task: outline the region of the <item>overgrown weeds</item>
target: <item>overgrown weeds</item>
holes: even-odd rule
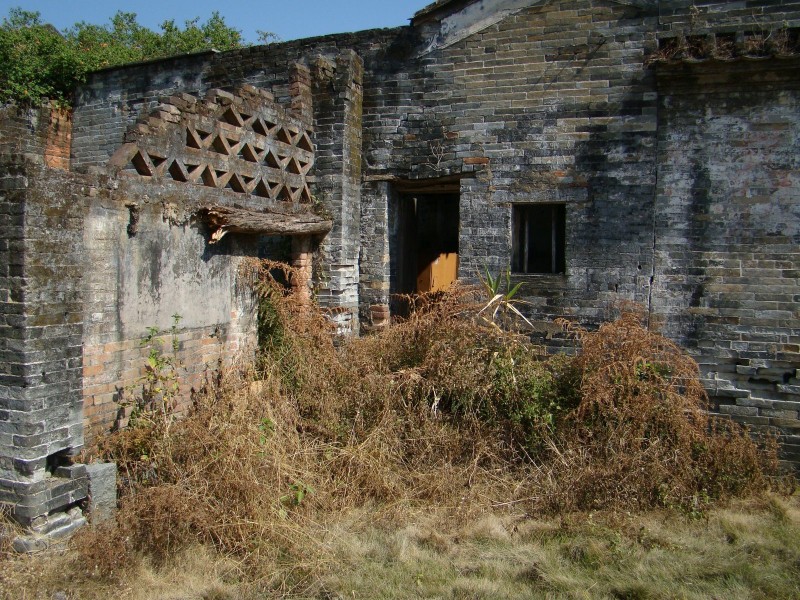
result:
[[[769,474],[777,473],[776,448],[772,439],[764,438],[759,449],[745,429],[727,420],[710,416],[697,364],[677,345],[658,334],[642,327],[640,313],[625,309],[616,321],[602,325],[597,332],[576,331],[582,344],[573,366],[581,373],[580,402],[551,441],[551,450],[547,464],[552,482],[551,509],[642,508],[656,506],[671,506],[699,515],[710,502],[767,487]]]
[[[122,497],[116,525],[85,536],[78,546],[91,573],[108,578],[132,556],[143,553],[159,564],[191,544],[203,543],[241,560],[243,572],[265,590],[303,589],[329,570],[333,542],[329,525],[355,510],[368,509],[374,521],[399,524],[422,512],[435,516],[443,532],[473,515],[506,508],[550,514],[601,509],[624,510],[665,506],[700,515],[716,501],[768,488],[776,465],[774,445],[757,446],[743,430],[707,416],[696,366],[676,345],[643,328],[630,311],[595,332],[577,331],[582,350],[574,357],[538,357],[525,337],[488,326],[478,314],[484,302],[474,289],[457,289],[414,311],[408,320],[371,337],[333,344],[331,327],[319,312],[270,281],[271,265],[251,264],[249,274],[255,280],[270,327],[263,329],[260,358],[256,365],[233,368],[196,398],[191,414],[168,428],[151,419],[105,440],[97,451],[118,463],[122,479]]]

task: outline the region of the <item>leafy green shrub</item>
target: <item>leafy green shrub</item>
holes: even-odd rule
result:
[[[81,56],[55,28],[41,22],[38,13],[13,8],[0,26],[0,101],[14,100],[26,104],[40,102],[43,97],[61,101],[67,100],[72,89],[83,77],[88,68]]]
[[[533,357],[532,353],[522,351],[516,356],[509,353],[505,356],[497,355],[493,361],[494,372],[492,392],[488,406],[493,413],[487,415],[490,419],[505,422],[512,427],[516,438],[529,456],[537,456],[541,454],[547,442],[562,424],[564,418],[579,402],[578,387],[572,358],[564,356],[557,356],[545,361]]]
[[[12,100],[25,105],[38,105],[45,97],[63,105],[70,104],[75,88],[85,81],[87,73],[102,68],[212,48],[226,50],[242,47],[241,32],[226,25],[223,18],[216,12],[203,24],[197,19],[186,21],[182,29],[172,21],[165,21],[157,33],[137,23],[135,13],[118,12],[111,20],[110,25],[94,25],[82,22],[62,32],[42,21],[39,13],[13,7],[0,25],[0,101],[6,102]]]

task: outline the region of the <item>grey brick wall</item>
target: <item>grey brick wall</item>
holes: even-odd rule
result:
[[[357,330],[359,317],[366,325],[398,288],[397,264],[392,257],[399,235],[397,197],[408,181],[460,181],[460,276],[470,281],[486,268],[496,274],[511,265],[511,215],[516,204],[558,203],[566,206],[566,273],[517,276],[543,345],[553,352],[566,342],[551,338],[553,317],[569,317],[591,327],[610,317],[619,301],[633,300],[644,306],[654,325],[688,346],[701,363],[706,382],[720,410],[751,424],[781,426],[786,457],[797,461],[797,294],[796,223],[797,195],[797,59],[764,59],[749,69],[740,62],[701,66],[652,67],[647,60],[670,43],[734,44],[739,55],[751,40],[800,26],[800,2],[789,0],[722,2],[682,0],[630,3],[555,0],[522,9],[460,40],[424,52],[437,26],[435,19],[410,27],[322,37],[225,53],[184,57],[94,74],[77,98],[73,164],[81,170],[102,165],[123,141],[125,129],[164,95],[178,90],[202,95],[211,87],[233,88],[244,82],[272,89],[280,103],[291,106],[295,61],[310,68],[317,161],[314,194],[332,213],[335,224],[315,263],[319,301],[339,316],[343,329]]]
[[[775,427],[780,431],[785,459],[800,460],[800,378],[800,308],[797,283],[800,272],[800,66],[796,61],[771,64],[767,70],[762,62],[739,61],[733,64],[705,64],[658,68],[660,93],[658,191],[656,202],[656,275],[652,312],[666,334],[686,347],[700,363],[702,375],[717,410],[755,428]]]
[[[390,229],[389,207],[393,204],[391,183],[385,181],[378,181],[364,184],[362,191],[360,220],[361,224],[360,232],[359,283],[359,303],[361,324],[371,326],[376,324],[372,307],[388,307],[390,303],[391,277],[390,239],[393,235]],[[380,325],[384,316],[382,312],[378,320]]]
[[[689,35],[719,32],[749,33],[768,32],[784,27],[800,27],[800,3],[796,0],[742,0],[731,2],[716,0],[660,0],[658,5],[660,28],[661,34],[665,36],[676,35]]]
[[[552,2],[521,12],[444,49],[414,59],[413,36],[397,36],[393,63],[365,57],[365,198],[362,234],[362,315],[392,290],[392,263],[387,285],[385,260],[396,226],[392,212],[392,179],[461,176],[460,238],[461,278],[470,279],[487,267],[496,274],[510,265],[512,207],[516,203],[554,202],[566,204],[566,274],[518,276],[533,319],[542,322],[540,337],[550,352],[563,346],[546,322],[564,315],[591,327],[612,315],[618,302],[630,299],[644,306],[656,327],[687,346],[698,361],[716,409],[746,424],[779,428],[785,460],[798,462],[797,370],[800,365],[797,341],[798,222],[797,141],[797,58],[661,68],[659,83],[647,60],[667,37],[731,35],[743,52],[746,37],[798,26],[798,2],[661,2],[649,9],[581,2]]]
[[[14,503],[13,515],[25,524],[53,510],[69,506],[86,496],[86,477],[59,477],[56,468],[67,464],[83,445],[82,404],[82,271],[83,207],[69,174],[45,168],[42,156],[0,155],[0,171],[3,183],[1,195],[3,257],[0,261],[0,289],[4,290],[0,311],[0,347],[2,351],[0,368],[0,501]]]
[[[657,102],[653,72],[644,66],[645,55],[656,48],[657,12],[611,3],[602,6],[586,2],[552,2],[525,10],[443,49],[415,58],[416,40],[409,31],[396,37],[391,61],[372,55],[365,56],[364,163],[367,178],[425,179],[461,175],[460,238],[460,277],[472,281],[487,268],[495,274],[510,266],[512,206],[516,203],[565,203],[567,208],[567,274],[523,276],[523,291],[541,321],[567,315],[593,325],[610,316],[610,306],[623,299],[647,302],[653,265],[653,206],[655,185]],[[362,313],[381,296],[369,292],[372,280],[380,288],[376,265],[363,259]],[[361,257],[384,256],[386,240],[372,236],[365,239]],[[369,213],[383,216],[383,210],[373,202]],[[553,328],[543,326],[542,337]]]
[[[358,303],[361,191],[363,64],[355,52],[349,51],[337,56],[335,64],[319,65],[315,85],[315,97],[318,187],[319,199],[334,218],[333,230],[323,240],[321,248],[324,264],[316,275],[317,297],[321,306],[335,310],[333,317],[340,331],[358,333]]]

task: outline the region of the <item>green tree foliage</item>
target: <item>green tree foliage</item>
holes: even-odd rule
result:
[[[227,50],[241,47],[243,43],[241,32],[228,26],[217,11],[202,24],[198,18],[186,21],[183,28],[170,19],[160,25],[160,31],[153,31],[139,24],[135,13],[118,12],[107,25],[94,25],[82,21],[60,33],[53,25],[42,23],[39,13],[13,8],[0,24],[0,101],[13,100],[23,104],[36,104],[46,97],[63,104],[69,104],[75,87],[85,81],[88,72],[102,68],[207,49]]]

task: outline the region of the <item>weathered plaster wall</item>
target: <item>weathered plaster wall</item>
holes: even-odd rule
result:
[[[796,62],[772,61],[767,69],[764,62],[741,61],[731,64],[714,63],[660,68],[658,195],[656,201],[656,275],[652,306],[653,322],[688,349],[700,363],[705,384],[718,410],[756,428],[771,426],[781,430],[784,458],[800,462],[800,294],[800,66]]]
[[[264,236],[225,234],[220,230],[210,231],[203,214],[205,209],[223,207],[255,211],[268,209],[286,214],[307,212],[312,202],[308,188],[315,153],[310,141],[309,73],[298,67],[292,72],[292,102],[288,111],[266,90],[240,84],[233,94],[214,88],[201,98],[182,92],[165,99],[131,125],[106,168],[110,175],[98,176],[99,183],[87,189],[84,247],[89,268],[85,277],[86,289],[84,351],[84,412],[89,435],[95,437],[114,423],[124,426],[131,411],[131,401],[142,396],[147,356],[153,346],[145,339],[151,328],[163,333],[160,338],[164,353],[175,357],[181,390],[179,409],[220,365],[229,364],[238,354],[252,352],[256,342],[256,312],[254,294],[240,268],[247,258],[267,257],[291,259],[307,268],[306,254],[279,257],[271,253],[283,245]],[[306,252],[313,246],[308,239]]]
[[[238,355],[252,350],[255,344],[255,302],[251,288],[239,272],[244,259],[268,254],[277,245],[259,236],[224,236],[216,244],[201,216],[202,209],[217,206],[257,210],[267,207],[292,212],[309,203],[307,168],[313,164],[313,150],[308,145],[309,120],[304,102],[293,106],[297,116],[288,115],[268,91],[239,85],[236,95],[214,89],[201,98],[182,92],[166,98],[131,124],[106,169],[112,174],[87,187],[84,244],[88,269],[85,277],[84,412],[88,435],[95,437],[113,425],[125,425],[132,410],[131,402],[143,394],[147,356],[154,344],[145,339],[152,328],[163,333],[155,343],[175,359],[180,386],[179,410],[185,407],[193,390],[198,390],[220,365],[229,364]],[[75,122],[84,125],[86,111]],[[297,98],[305,91],[298,81]]]
[[[134,174],[90,188],[83,234],[87,265],[92,265],[83,278],[86,292],[83,373],[84,416],[88,435],[94,438],[116,423],[124,425],[131,410],[120,410],[120,403],[140,396],[150,345],[144,343],[150,327],[168,333],[174,322],[173,315],[179,316],[176,359],[180,379],[182,411],[193,389],[198,391],[209,374],[255,346],[255,311],[252,291],[238,273],[243,258],[259,255],[259,238],[225,237],[217,246],[208,245],[208,228],[192,219],[198,206],[236,201],[236,195],[167,181],[156,186]],[[161,336],[164,353],[173,355],[171,334]],[[135,205],[135,231],[130,234],[131,208]]]
[[[277,101],[299,117],[313,118],[313,142],[319,158],[311,174],[317,178],[312,190],[315,200],[324,206],[334,221],[333,230],[319,246],[315,292],[320,304],[335,315],[342,331],[358,332],[359,232],[361,149],[362,61],[352,49],[377,44],[396,36],[394,29],[318,38],[218,54],[205,54],[161,61],[93,75],[77,96],[73,156],[75,168],[86,169],[104,165],[124,140],[125,131],[143,115],[156,108],[163,97],[181,92],[202,96],[211,88],[234,89],[244,83],[273,90]]]

